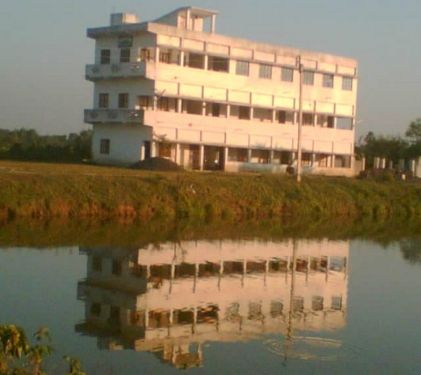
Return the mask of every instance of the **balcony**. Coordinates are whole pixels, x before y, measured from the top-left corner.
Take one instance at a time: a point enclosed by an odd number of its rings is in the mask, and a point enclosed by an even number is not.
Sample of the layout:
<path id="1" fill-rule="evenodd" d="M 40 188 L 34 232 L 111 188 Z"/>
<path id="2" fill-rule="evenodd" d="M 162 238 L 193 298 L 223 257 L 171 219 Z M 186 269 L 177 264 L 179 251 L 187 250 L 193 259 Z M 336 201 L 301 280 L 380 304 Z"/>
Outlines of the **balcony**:
<path id="1" fill-rule="evenodd" d="M 118 109 L 88 109 L 84 111 L 84 119 L 85 123 L 95 124 L 102 123 L 120 123 L 135 124 L 144 125 L 144 110 Z"/>
<path id="2" fill-rule="evenodd" d="M 87 80 L 93 81 L 105 79 L 116 78 L 125 78 L 140 77 L 144 77 L 146 72 L 146 62 L 137 62 L 135 63 L 128 63 L 104 64 L 100 64 L 86 65 L 85 70 L 85 75 Z"/>

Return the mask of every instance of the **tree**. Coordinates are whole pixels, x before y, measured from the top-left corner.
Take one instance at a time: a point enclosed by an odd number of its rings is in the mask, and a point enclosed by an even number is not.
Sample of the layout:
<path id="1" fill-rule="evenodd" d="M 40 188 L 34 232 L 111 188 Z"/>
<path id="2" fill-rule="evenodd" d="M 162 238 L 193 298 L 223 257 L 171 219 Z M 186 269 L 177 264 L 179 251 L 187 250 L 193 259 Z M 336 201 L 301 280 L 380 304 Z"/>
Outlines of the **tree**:
<path id="1" fill-rule="evenodd" d="M 421 143 L 421 118 L 418 118 L 410 124 L 405 134 L 411 141 L 413 143 Z"/>

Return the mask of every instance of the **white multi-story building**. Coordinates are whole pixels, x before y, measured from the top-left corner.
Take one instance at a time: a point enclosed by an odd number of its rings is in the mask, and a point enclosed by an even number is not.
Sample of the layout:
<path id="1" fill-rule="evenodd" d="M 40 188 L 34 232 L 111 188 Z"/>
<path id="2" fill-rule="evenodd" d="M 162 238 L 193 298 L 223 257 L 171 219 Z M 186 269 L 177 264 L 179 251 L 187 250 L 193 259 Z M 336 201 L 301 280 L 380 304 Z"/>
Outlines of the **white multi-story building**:
<path id="1" fill-rule="evenodd" d="M 150 157 L 168 158 L 189 169 L 234 171 L 251 170 L 285 171 L 288 166 L 296 164 L 298 138 L 299 108 L 302 102 L 302 143 L 304 172 L 348 176 L 354 174 L 354 151 L 357 81 L 357 62 L 352 59 L 219 35 L 215 31 L 217 12 L 191 7 L 184 7 L 151 22 L 140 22 L 134 14 L 112 14 L 110 26 L 88 29 L 87 35 L 95 40 L 95 63 L 86 67 L 86 78 L 94 83 L 94 108 L 85 111 L 85 121 L 93 124 L 94 134 L 92 147 L 94 160 L 99 163 L 128 165 Z M 300 77 L 304 83 L 300 97 Z"/>

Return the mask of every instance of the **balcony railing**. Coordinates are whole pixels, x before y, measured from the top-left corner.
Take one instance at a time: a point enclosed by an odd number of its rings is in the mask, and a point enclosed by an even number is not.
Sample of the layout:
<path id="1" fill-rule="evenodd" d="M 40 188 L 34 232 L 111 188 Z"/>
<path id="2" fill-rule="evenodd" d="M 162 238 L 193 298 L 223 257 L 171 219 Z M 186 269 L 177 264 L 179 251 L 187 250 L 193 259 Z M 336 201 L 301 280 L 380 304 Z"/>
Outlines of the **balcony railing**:
<path id="1" fill-rule="evenodd" d="M 87 109 L 84 114 L 84 118 L 86 123 L 96 124 L 97 123 L 121 123 L 144 124 L 144 110 L 118 109 Z"/>
<path id="2" fill-rule="evenodd" d="M 86 79 L 94 81 L 101 79 L 117 78 L 134 77 L 145 76 L 146 66 L 145 62 L 137 62 L 135 63 L 121 63 L 103 65 L 101 64 L 86 65 L 85 71 Z"/>

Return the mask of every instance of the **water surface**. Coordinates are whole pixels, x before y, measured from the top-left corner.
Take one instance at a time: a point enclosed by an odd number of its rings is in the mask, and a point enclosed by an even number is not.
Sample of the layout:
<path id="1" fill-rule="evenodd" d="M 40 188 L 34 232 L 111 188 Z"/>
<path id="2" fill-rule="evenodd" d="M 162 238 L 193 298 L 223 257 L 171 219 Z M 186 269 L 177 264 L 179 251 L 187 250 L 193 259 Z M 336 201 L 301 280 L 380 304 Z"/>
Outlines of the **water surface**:
<path id="1" fill-rule="evenodd" d="M 80 358 L 89 374 L 175 373 L 185 368 L 189 373 L 265 374 L 280 373 L 421 373 L 421 280 L 420 241 L 404 240 L 382 245 L 367 241 L 354 240 L 304 239 L 261 240 L 257 238 L 240 240 L 148 241 L 134 246 L 72 246 L 42 249 L 5 247 L 0 250 L 0 323 L 13 322 L 32 332 L 44 324 L 50 328 L 56 350 L 55 361 L 65 354 Z"/>

